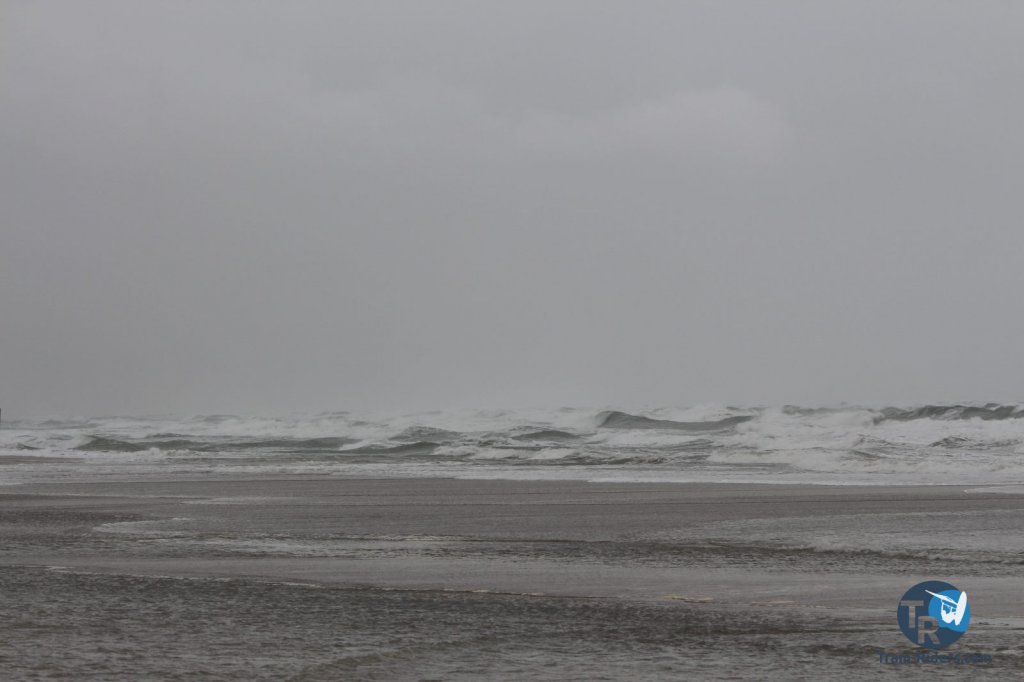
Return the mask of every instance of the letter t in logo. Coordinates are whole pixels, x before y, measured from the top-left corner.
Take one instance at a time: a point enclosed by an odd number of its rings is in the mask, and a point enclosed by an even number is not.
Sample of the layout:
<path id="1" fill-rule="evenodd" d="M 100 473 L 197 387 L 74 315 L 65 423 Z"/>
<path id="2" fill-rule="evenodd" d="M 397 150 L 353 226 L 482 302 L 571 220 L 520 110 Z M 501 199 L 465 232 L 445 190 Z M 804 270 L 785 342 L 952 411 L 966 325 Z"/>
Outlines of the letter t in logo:
<path id="1" fill-rule="evenodd" d="M 900 606 L 904 606 L 908 608 L 908 626 L 912 629 L 917 629 L 917 625 L 916 608 L 925 606 L 923 600 L 900 600 Z"/>

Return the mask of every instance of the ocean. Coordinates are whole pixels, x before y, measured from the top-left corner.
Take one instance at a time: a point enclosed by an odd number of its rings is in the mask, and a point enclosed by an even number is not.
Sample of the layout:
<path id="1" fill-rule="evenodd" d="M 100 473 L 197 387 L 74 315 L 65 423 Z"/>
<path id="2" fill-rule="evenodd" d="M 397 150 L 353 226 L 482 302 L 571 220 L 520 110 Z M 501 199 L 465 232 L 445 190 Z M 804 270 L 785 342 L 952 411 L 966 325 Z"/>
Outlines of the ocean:
<path id="1" fill-rule="evenodd" d="M 0 428 L 0 484 L 182 475 L 301 475 L 367 477 L 432 477 L 611 482 L 697 482 L 853 485 L 934 485 L 1011 486 L 1024 484 L 1024 406 L 991 404 L 977 405 L 929 405 L 905 407 L 744 407 L 706 406 L 636 410 L 590 409 L 439 411 L 385 416 L 337 412 L 308 415 L 270 416 L 207 415 L 183 417 L 117 417 L 7 421 Z"/>
<path id="2" fill-rule="evenodd" d="M 116 417 L 6 421 L 0 432 L 0 679 L 440 680 L 587 679 L 872 680 L 918 674 L 1013 680 L 1024 676 L 1024 534 L 1024 409 L 1015 404 L 880 407 L 726 407 L 440 411 L 398 415 L 339 413 L 279 416 Z M 943 652 L 956 664 L 929 663 L 897 623 L 901 594 L 925 580 L 944 580 L 970 596 L 970 630 Z"/>

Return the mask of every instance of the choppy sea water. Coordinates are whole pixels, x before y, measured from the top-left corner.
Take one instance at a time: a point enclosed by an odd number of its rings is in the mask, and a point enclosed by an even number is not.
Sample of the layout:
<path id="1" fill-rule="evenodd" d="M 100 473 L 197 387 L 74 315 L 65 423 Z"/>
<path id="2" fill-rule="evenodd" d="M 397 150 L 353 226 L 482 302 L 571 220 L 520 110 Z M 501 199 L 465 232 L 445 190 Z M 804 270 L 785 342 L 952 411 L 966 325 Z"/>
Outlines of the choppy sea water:
<path id="1" fill-rule="evenodd" d="M 307 475 L 393 477 L 432 477 L 614 481 L 800 483 L 859 485 L 954 484 L 1013 486 L 1024 484 L 1024 406 L 989 404 L 900 407 L 779 408 L 706 406 L 625 411 L 573 408 L 548 410 L 452 411 L 380 416 L 339 413 L 271 417 L 222 415 L 182 417 L 118 417 L 7 421 L 0 427 L 0 484 L 161 475 Z"/>

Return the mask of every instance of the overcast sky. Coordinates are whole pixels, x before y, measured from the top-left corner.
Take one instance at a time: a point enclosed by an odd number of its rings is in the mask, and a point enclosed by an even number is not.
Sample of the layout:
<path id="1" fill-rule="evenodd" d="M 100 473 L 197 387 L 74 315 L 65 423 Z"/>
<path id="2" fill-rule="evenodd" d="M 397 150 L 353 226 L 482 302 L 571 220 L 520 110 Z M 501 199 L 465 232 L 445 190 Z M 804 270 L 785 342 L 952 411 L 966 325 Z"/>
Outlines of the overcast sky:
<path id="1" fill-rule="evenodd" d="M 400 410 L 461 407 L 1018 400 L 1024 398 L 1024 2 L 598 2 L 594 1 L 232 2 L 5 1 L 0 19 L 0 406 L 9 415 Z"/>

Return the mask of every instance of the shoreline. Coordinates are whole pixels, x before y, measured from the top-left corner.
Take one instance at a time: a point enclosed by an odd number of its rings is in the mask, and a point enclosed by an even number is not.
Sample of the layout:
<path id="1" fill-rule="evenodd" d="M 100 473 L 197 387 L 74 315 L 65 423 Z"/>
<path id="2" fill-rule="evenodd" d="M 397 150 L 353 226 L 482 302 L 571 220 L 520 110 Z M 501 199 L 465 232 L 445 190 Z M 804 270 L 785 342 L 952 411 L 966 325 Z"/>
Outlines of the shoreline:
<path id="1" fill-rule="evenodd" d="M 907 644 L 895 624 L 895 604 L 908 587 L 924 579 L 944 579 L 969 592 L 976 617 L 962 650 L 1005 649 L 1024 625 L 1024 600 L 1019 591 L 1024 569 L 1015 548 L 1006 544 L 1024 523 L 1024 495 L 970 494 L 961 486 L 839 486 L 748 484 L 605 483 L 445 479 L 273 478 L 26 484 L 0 491 L 0 579 L 37 581 L 58 592 L 82 581 L 104 590 L 119 585 L 149 585 L 151 590 L 171 590 L 195 609 L 208 608 L 193 599 L 218 599 L 216 591 L 286 594 L 299 590 L 335 595 L 329 598 L 386 603 L 390 609 L 470 609 L 468 623 L 491 608 L 541 609 L 554 626 L 574 602 L 647 613 L 637 621 L 660 617 L 774 631 L 800 630 L 784 646 L 813 651 L 822 639 L 852 637 L 860 642 L 855 651 L 835 654 L 844 666 L 870 648 L 895 650 Z M 1014 671 L 1024 670 L 1024 654 L 1017 653 L 1003 661 Z M 607 637 L 631 638 L 609 621 Z M 177 586 L 162 582 L 171 579 L 190 579 Z M 68 592 L 70 602 L 85 598 Z"/>
<path id="2" fill-rule="evenodd" d="M 255 567 L 260 574 L 287 577 L 306 573 L 336 584 L 352 579 L 364 584 L 370 573 L 384 586 L 436 582 L 446 568 L 458 563 L 465 578 L 476 561 L 489 568 L 495 585 L 512 583 L 514 591 L 543 591 L 544 570 L 525 582 L 522 575 L 555 562 L 586 574 L 593 562 L 607 564 L 604 583 L 619 585 L 626 579 L 611 580 L 621 563 L 624 572 L 643 572 L 667 593 L 673 576 L 690 572 L 685 562 L 735 572 L 767 570 L 788 575 L 785 562 L 796 563 L 795 571 L 818 570 L 813 560 L 828 555 L 836 560 L 828 569 L 867 575 L 929 567 L 980 573 L 967 561 L 908 556 L 893 565 L 896 552 L 870 543 L 873 536 L 905 532 L 907 524 L 960 515 L 975 520 L 978 527 L 1005 525 L 1007 517 L 1024 519 L 1024 495 L 968 492 L 963 486 L 838 486 L 754 484 L 607 483 L 445 479 L 273 478 L 25 484 L 0 491 L 0 512 L 13 521 L 20 515 L 51 515 L 56 536 L 74 526 L 82 539 L 101 539 L 100 552 L 66 548 L 42 535 L 0 553 L 2 565 L 53 563 L 81 567 L 125 566 L 126 556 L 137 570 L 151 564 L 167 572 L 249 574 Z M 478 550 L 488 543 L 515 546 L 559 544 L 580 549 L 572 558 L 542 547 L 529 556 L 517 557 L 517 566 Z M 813 539 L 820 530 L 837 535 L 836 549 L 785 541 L 786 534 Z M 394 542 L 404 561 L 397 564 L 376 559 L 374 543 Z M 173 550 L 154 556 L 146 551 L 157 538 Z M 221 545 L 205 541 L 189 544 L 189 537 L 217 536 Z M 836 531 L 836 519 L 854 526 Z M 615 555 L 591 553 L 613 546 Z M 700 569 L 683 584 L 700 578 Z M 470 581 L 474 590 L 489 586 Z"/>

